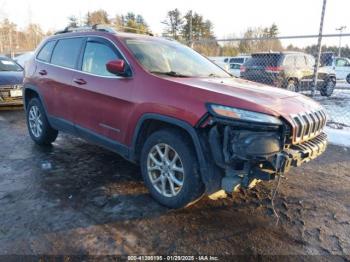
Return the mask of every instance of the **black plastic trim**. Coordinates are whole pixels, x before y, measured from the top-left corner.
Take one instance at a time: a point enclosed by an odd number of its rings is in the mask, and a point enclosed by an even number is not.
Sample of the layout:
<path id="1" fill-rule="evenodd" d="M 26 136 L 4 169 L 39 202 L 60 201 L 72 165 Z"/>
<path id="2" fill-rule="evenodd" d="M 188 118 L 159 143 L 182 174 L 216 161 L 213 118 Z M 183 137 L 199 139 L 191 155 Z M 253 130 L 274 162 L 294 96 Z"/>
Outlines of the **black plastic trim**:
<path id="1" fill-rule="evenodd" d="M 63 119 L 51 116 L 47 116 L 51 125 L 52 122 L 52 127 L 58 130 L 69 133 L 76 136 L 80 137 L 88 141 L 101 146 L 116 153 L 120 155 L 129 161 L 129 156 L 130 148 L 116 141 L 106 137 L 100 135 L 88 129 L 72 123 Z"/>
<path id="2" fill-rule="evenodd" d="M 134 131 L 131 148 L 130 155 L 130 159 L 136 161 L 136 150 L 137 142 L 141 127 L 146 120 L 155 120 L 160 121 L 174 125 L 179 127 L 185 130 L 190 136 L 194 145 L 200 167 L 201 176 L 202 176 L 203 181 L 206 185 L 210 180 L 208 176 L 212 175 L 207 172 L 208 168 L 207 163 L 199 137 L 194 127 L 188 123 L 184 121 L 172 117 L 151 113 L 147 113 L 142 116 L 139 120 Z"/>

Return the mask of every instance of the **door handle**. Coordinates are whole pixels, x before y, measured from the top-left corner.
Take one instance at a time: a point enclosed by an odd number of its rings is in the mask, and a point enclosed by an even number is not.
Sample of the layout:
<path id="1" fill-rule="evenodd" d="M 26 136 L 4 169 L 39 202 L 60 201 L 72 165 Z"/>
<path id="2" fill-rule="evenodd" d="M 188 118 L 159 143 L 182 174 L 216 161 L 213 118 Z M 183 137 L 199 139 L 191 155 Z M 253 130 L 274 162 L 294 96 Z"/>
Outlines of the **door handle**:
<path id="1" fill-rule="evenodd" d="M 72 81 L 79 85 L 84 85 L 88 83 L 83 79 L 75 79 Z"/>
<path id="2" fill-rule="evenodd" d="M 41 70 L 40 69 L 39 74 L 43 76 L 46 75 L 47 75 L 47 71 L 45 70 Z"/>

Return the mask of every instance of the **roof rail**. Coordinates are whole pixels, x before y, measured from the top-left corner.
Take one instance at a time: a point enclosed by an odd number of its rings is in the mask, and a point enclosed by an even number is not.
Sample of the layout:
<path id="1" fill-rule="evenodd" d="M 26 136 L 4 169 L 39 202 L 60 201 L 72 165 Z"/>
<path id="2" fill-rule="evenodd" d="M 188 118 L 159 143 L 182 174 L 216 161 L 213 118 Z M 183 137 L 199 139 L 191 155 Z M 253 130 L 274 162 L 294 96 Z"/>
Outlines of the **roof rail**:
<path id="1" fill-rule="evenodd" d="M 66 27 L 64 30 L 58 31 L 54 34 L 56 35 L 66 33 L 74 32 L 78 32 L 97 31 L 113 33 L 117 33 L 115 32 L 117 31 L 112 28 L 104 25 L 96 24 L 92 26 L 70 27 Z"/>

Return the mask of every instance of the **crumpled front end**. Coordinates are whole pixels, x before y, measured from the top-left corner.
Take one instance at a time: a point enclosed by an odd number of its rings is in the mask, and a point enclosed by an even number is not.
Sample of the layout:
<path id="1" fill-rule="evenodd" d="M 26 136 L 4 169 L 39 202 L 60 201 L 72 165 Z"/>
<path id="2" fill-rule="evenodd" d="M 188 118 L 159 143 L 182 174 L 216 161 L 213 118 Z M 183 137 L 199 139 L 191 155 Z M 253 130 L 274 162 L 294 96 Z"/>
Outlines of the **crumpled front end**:
<path id="1" fill-rule="evenodd" d="M 223 172 L 221 182 L 221 189 L 224 189 L 226 193 L 231 193 L 242 187 L 249 188 L 255 185 L 257 181 L 266 180 L 271 180 L 278 176 L 288 172 L 291 167 L 296 167 L 321 155 L 325 150 L 327 146 L 327 135 L 321 131 L 325 123 L 325 119 L 318 121 L 315 117 L 315 124 L 310 119 L 298 124 L 305 125 L 303 128 L 304 136 L 308 139 L 295 141 L 296 134 L 292 133 L 297 129 L 284 120 L 283 125 L 270 125 L 247 123 L 237 121 L 217 118 L 210 116 L 206 123 L 210 150 L 215 163 Z M 313 130 L 314 136 L 311 136 Z"/>

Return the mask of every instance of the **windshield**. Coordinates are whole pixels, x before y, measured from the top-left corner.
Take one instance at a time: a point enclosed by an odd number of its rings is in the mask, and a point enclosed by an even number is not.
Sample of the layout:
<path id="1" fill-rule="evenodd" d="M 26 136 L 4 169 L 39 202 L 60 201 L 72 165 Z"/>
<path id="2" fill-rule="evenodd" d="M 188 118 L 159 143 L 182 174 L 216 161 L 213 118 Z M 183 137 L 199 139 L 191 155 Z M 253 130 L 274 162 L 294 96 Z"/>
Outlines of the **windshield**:
<path id="1" fill-rule="evenodd" d="M 5 57 L 0 57 L 0 71 L 23 71 L 22 67 L 20 67 L 17 63 L 10 59 Z"/>
<path id="2" fill-rule="evenodd" d="M 190 48 L 176 42 L 168 41 L 141 40 L 135 39 L 127 39 L 126 44 L 136 58 L 146 70 L 152 73 L 159 74 L 163 74 L 176 77 L 230 77 L 230 75 L 213 63 Z"/>

